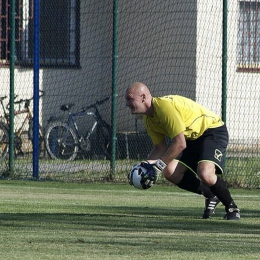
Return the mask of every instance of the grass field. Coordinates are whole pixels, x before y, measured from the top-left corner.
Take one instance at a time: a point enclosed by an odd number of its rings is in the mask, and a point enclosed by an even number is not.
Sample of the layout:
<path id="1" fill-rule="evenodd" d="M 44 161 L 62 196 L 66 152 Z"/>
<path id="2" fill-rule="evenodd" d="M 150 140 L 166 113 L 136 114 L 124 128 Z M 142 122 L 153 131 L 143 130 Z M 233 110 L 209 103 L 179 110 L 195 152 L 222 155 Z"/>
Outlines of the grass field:
<path id="1" fill-rule="evenodd" d="M 158 260 L 169 259 L 201 260 L 206 259 L 260 259 L 260 195 L 259 190 L 251 190 L 235 189 L 231 190 L 232 194 L 240 208 L 242 217 L 240 221 L 223 221 L 224 209 L 222 205 L 218 206 L 216 213 L 213 218 L 206 220 L 201 219 L 204 203 L 203 197 L 184 192 L 173 186 L 154 186 L 151 190 L 140 191 L 126 184 L 82 184 L 26 181 L 0 181 L 0 258 L 5 260 L 24 259 L 28 260 L 47 259 L 98 259 L 102 260 L 141 259 L 154 259 Z"/>

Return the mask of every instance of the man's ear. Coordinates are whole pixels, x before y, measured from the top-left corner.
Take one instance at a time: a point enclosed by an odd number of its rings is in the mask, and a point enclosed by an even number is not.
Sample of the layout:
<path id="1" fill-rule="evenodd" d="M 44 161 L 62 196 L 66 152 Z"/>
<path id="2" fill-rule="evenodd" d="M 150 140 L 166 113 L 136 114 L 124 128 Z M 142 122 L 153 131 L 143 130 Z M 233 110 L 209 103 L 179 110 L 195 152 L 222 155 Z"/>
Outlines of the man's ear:
<path id="1" fill-rule="evenodd" d="M 144 94 L 141 95 L 142 99 L 142 103 L 144 103 L 146 99 L 146 95 Z"/>

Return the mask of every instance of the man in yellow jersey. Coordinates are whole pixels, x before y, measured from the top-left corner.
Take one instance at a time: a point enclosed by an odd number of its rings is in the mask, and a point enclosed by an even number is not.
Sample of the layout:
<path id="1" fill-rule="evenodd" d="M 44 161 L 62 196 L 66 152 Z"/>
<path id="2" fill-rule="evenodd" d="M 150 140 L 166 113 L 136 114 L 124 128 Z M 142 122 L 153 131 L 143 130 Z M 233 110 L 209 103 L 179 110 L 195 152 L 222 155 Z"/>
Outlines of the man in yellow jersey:
<path id="1" fill-rule="evenodd" d="M 206 197 L 203 218 L 209 218 L 214 212 L 216 206 L 221 201 L 225 207 L 226 213 L 225 218 L 228 220 L 240 220 L 240 211 L 231 196 L 226 184 L 218 175 L 223 173 L 224 162 L 228 140 L 228 132 L 225 125 L 219 116 L 206 108 L 190 99 L 176 95 L 170 95 L 162 97 L 152 97 L 152 96 L 147 86 L 140 82 L 136 82 L 127 89 L 125 94 L 126 106 L 130 108 L 132 114 L 142 114 L 145 127 L 152 141 L 154 146 L 146 161 L 139 164 L 148 170 L 148 174 L 145 175 L 148 180 L 148 186 L 153 184 L 157 179 L 159 174 L 163 172 L 164 177 L 181 188 L 198 194 L 202 194 Z M 170 137 L 172 142 L 168 147 L 166 142 L 165 137 Z M 200 180 L 196 177 L 194 173 L 198 175 Z"/>

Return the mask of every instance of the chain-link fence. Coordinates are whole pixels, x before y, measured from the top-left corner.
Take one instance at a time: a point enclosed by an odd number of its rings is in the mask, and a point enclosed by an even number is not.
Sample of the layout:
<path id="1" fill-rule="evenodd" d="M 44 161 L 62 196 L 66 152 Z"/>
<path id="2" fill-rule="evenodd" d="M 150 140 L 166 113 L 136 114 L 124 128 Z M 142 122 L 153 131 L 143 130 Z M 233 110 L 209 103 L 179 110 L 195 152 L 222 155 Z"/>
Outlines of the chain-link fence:
<path id="1" fill-rule="evenodd" d="M 131 116 L 126 108 L 124 98 L 125 90 L 132 82 L 141 81 L 148 85 L 153 95 L 177 94 L 185 96 L 197 101 L 223 117 L 229 129 L 230 139 L 226 163 L 225 178 L 232 186 L 260 188 L 259 137 L 260 53 L 259 37 L 260 33 L 260 2 L 256 1 L 156 0 L 84 1 L 76 0 L 62 1 L 42 0 L 40 4 L 40 71 L 39 75 L 40 87 L 39 114 L 40 118 L 39 149 L 39 179 L 71 181 L 126 181 L 126 175 L 133 164 L 145 159 L 152 147 L 151 141 L 145 132 L 141 118 Z M 9 152 L 2 140 L 0 150 L 6 156 L 0 160 L 1 174 L 13 178 L 31 178 L 33 170 L 32 141 L 33 83 L 34 0 L 15 0 L 15 17 L 14 122 L 15 131 L 14 142 L 14 173 L 10 176 Z M 8 105 L 10 98 L 10 6 L 11 0 L 1 0 L 0 71 L 1 83 L 1 139 L 8 133 Z M 59 149 L 53 144 L 62 141 L 58 134 L 68 131 L 68 144 L 77 143 Z M 111 144 L 108 137 L 112 130 L 116 130 L 115 157 L 111 156 Z M 73 121 L 77 124 L 78 130 L 72 127 Z M 115 172 L 111 162 L 115 158 Z M 111 120 L 113 111 L 116 120 Z"/>

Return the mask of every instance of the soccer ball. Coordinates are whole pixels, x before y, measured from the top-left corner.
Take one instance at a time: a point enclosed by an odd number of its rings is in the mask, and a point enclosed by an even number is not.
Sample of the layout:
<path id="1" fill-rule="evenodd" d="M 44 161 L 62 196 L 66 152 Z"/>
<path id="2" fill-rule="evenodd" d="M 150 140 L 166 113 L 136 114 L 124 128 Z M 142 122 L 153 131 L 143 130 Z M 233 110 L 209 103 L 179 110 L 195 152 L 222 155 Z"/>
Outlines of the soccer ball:
<path id="1" fill-rule="evenodd" d="M 141 182 L 143 175 L 147 173 L 147 169 L 139 165 L 135 165 L 131 170 L 128 177 L 130 182 L 135 188 L 140 189 L 147 189 L 146 185 L 142 185 Z"/>

